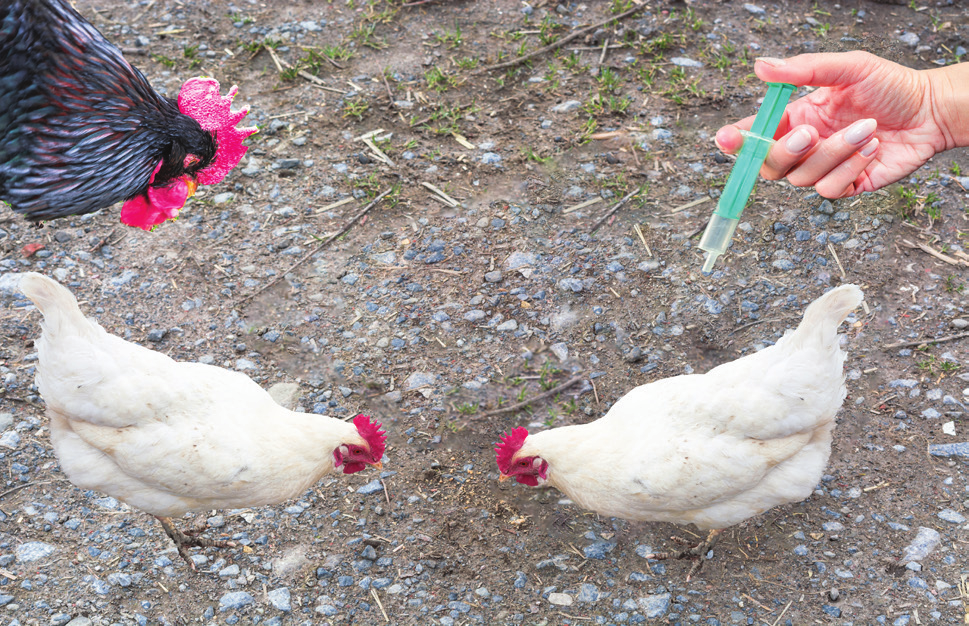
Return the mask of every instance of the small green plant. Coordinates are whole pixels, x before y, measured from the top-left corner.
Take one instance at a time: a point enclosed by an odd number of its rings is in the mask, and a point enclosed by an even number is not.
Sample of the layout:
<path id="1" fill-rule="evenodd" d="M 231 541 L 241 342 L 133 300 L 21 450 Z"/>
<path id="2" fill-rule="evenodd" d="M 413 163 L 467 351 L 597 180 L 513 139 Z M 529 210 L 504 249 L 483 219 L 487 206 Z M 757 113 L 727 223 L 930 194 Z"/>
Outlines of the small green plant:
<path id="1" fill-rule="evenodd" d="M 576 400 L 573 398 L 566 402 L 561 404 L 562 411 L 569 415 L 575 413 L 578 409 Z"/>
<path id="2" fill-rule="evenodd" d="M 551 160 L 553 158 L 551 156 L 543 157 L 538 155 L 531 147 L 527 147 L 522 150 L 522 155 L 526 160 L 531 161 L 538 163 L 545 163 Z"/>
<path id="3" fill-rule="evenodd" d="M 959 369 L 960 365 L 952 361 L 939 359 L 933 355 L 928 355 L 928 358 L 916 363 L 917 368 L 931 376 L 950 374 Z"/>
<path id="4" fill-rule="evenodd" d="M 960 293 L 964 291 L 965 285 L 957 280 L 956 277 L 950 274 L 946 277 L 944 287 L 945 291 L 952 293 Z"/>
<path id="5" fill-rule="evenodd" d="M 957 177 L 961 176 L 961 167 L 957 162 L 953 161 L 949 171 L 952 175 Z"/>
<path id="6" fill-rule="evenodd" d="M 628 97 L 617 98 L 616 96 L 610 94 L 607 104 L 609 111 L 613 113 L 624 114 L 632 103 L 632 100 Z"/>
<path id="7" fill-rule="evenodd" d="M 457 407 L 458 412 L 465 415 L 472 415 L 478 411 L 479 405 L 478 403 L 469 403 L 465 402 Z"/>
<path id="8" fill-rule="evenodd" d="M 333 60 L 349 60 L 353 55 L 353 51 L 350 49 L 342 45 L 328 45 L 321 48 L 321 53 L 325 56 Z"/>
<path id="9" fill-rule="evenodd" d="M 161 54 L 152 54 L 151 57 L 153 59 L 164 66 L 170 69 L 175 67 L 176 63 L 173 59 Z"/>
<path id="10" fill-rule="evenodd" d="M 553 407 L 547 408 L 548 416 L 543 422 L 545 426 L 550 428 L 554 426 L 558 416 Z"/>
<path id="11" fill-rule="evenodd" d="M 446 30 L 441 33 L 435 33 L 435 39 L 440 43 L 450 49 L 454 49 L 460 46 L 463 42 L 462 32 L 459 25 L 455 25 L 455 31 L 449 31 Z"/>
<path id="12" fill-rule="evenodd" d="M 471 70 L 476 68 L 479 64 L 479 59 L 471 57 L 463 57 L 463 58 L 456 60 L 455 63 L 459 68 L 466 70 Z"/>
<path id="13" fill-rule="evenodd" d="M 344 119 L 348 117 L 355 117 L 359 120 L 361 120 L 364 114 L 369 108 L 369 102 L 362 98 L 352 98 L 345 101 L 342 110 L 342 116 Z"/>
<path id="14" fill-rule="evenodd" d="M 568 55 L 561 58 L 564 66 L 571 71 L 575 71 L 576 69 L 580 67 L 580 58 L 577 52 L 573 51 Z"/>
<path id="15" fill-rule="evenodd" d="M 599 85 L 600 90 L 610 93 L 614 92 L 620 87 L 622 82 L 619 74 L 610 68 L 602 68 L 596 79 Z"/>
<path id="16" fill-rule="evenodd" d="M 441 93 L 452 87 L 457 86 L 458 82 L 454 77 L 449 76 L 441 69 L 436 65 L 423 74 L 429 88 Z"/>
<path id="17" fill-rule="evenodd" d="M 554 376 L 562 371 L 562 370 L 556 367 L 549 361 L 544 361 L 540 369 L 539 383 L 543 390 L 547 391 L 552 389 L 558 385 L 558 382 L 554 380 Z"/>
<path id="18" fill-rule="evenodd" d="M 816 25 L 811 27 L 811 29 L 818 37 L 822 38 L 826 38 L 828 33 L 831 28 L 831 23 L 819 23 Z"/>
<path id="19" fill-rule="evenodd" d="M 372 48 L 378 50 L 388 47 L 385 40 L 379 39 L 375 36 L 377 22 L 370 22 L 372 23 L 362 24 L 356 27 L 352 32 L 350 37 L 356 40 L 360 45 Z"/>

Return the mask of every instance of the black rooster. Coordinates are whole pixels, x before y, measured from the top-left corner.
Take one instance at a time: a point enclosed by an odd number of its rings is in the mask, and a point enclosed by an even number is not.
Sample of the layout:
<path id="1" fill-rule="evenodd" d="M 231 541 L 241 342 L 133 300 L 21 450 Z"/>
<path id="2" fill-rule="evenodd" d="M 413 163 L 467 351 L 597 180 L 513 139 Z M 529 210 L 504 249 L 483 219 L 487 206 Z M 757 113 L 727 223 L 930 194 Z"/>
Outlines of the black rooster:
<path id="1" fill-rule="evenodd" d="M 246 153 L 241 141 L 256 129 L 234 128 L 248 111 L 230 112 L 235 87 L 223 98 L 214 79 L 191 79 L 183 85 L 177 101 L 157 94 L 140 71 L 129 64 L 121 53 L 64 0 L 0 0 L 0 199 L 32 221 L 89 213 L 125 200 L 120 219 L 128 224 L 147 229 L 175 217 L 199 184 L 213 184 L 222 180 Z"/>

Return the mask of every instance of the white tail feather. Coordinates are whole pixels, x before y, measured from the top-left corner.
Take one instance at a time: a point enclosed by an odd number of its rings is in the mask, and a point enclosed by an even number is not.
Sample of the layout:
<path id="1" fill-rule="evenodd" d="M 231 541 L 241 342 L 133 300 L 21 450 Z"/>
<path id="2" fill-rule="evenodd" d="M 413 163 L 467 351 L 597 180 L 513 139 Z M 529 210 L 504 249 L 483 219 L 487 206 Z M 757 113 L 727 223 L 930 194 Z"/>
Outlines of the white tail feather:
<path id="1" fill-rule="evenodd" d="M 91 330 L 91 324 L 82 313 L 74 296 L 69 290 L 51 278 L 35 272 L 28 272 L 23 275 L 20 282 L 20 289 L 37 307 L 44 316 L 44 330 L 54 335 L 60 334 L 65 326 L 71 327 L 75 330 Z"/>
<path id="2" fill-rule="evenodd" d="M 788 340 L 797 345 L 812 344 L 837 346 L 836 340 L 838 327 L 847 316 L 860 305 L 864 297 L 860 288 L 853 284 L 844 284 L 827 292 L 808 306 L 804 313 L 802 321 Z"/>

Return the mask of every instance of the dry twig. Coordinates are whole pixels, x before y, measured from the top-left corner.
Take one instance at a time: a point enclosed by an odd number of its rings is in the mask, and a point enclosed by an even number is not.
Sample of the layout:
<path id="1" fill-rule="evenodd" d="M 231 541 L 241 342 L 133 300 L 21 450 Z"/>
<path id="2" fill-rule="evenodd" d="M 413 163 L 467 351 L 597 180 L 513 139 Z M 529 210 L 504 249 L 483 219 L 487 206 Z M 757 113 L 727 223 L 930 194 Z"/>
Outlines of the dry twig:
<path id="1" fill-rule="evenodd" d="M 513 411 L 523 408 L 535 402 L 554 395 L 571 386 L 577 382 L 585 378 L 584 374 L 568 380 L 552 389 L 524 401 L 482 413 L 481 416 L 485 417 Z"/>
<path id="2" fill-rule="evenodd" d="M 311 250 L 273 280 L 256 291 L 240 300 L 240 304 L 248 301 L 272 287 L 284 278 L 288 274 L 311 258 L 314 255 L 327 245 L 341 236 L 345 233 L 385 197 L 393 191 L 393 187 L 386 190 L 378 196 L 348 222 L 339 231 L 328 238 L 322 241 Z"/>
<path id="3" fill-rule="evenodd" d="M 583 29 L 574 32 L 569 35 L 564 37 L 549 45 L 534 51 L 526 55 L 504 62 L 489 66 L 484 67 L 472 72 L 472 75 L 476 75 L 491 71 L 515 66 L 535 57 L 557 49 L 561 47 L 570 41 L 589 33 L 613 21 L 618 21 L 644 10 L 648 5 L 643 3 L 626 11 Z"/>
<path id="4" fill-rule="evenodd" d="M 925 338 L 918 340 L 899 342 L 883 346 L 883 349 L 889 349 L 935 343 L 941 343 L 961 339 L 969 336 L 969 332 L 967 332 L 936 338 Z"/>
<path id="5" fill-rule="evenodd" d="M 644 187 L 639 187 L 626 195 L 618 202 L 604 215 L 589 229 L 590 233 L 595 231 L 600 227 L 622 207 L 627 202 L 634 196 L 642 191 Z"/>

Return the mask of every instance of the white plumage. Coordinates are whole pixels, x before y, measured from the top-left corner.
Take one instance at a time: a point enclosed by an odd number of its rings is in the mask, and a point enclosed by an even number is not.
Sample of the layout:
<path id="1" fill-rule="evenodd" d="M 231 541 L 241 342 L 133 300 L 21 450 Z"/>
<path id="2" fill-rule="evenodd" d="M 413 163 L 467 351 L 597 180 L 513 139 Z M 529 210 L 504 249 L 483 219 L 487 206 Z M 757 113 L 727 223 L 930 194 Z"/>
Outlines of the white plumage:
<path id="1" fill-rule="evenodd" d="M 564 492 L 578 505 L 602 514 L 633 520 L 691 523 L 702 529 L 722 529 L 782 504 L 803 500 L 811 494 L 823 472 L 829 456 L 836 415 L 846 395 L 842 365 L 847 355 L 839 347 L 837 327 L 864 297 L 856 285 L 844 285 L 826 293 L 808 307 L 798 328 L 785 334 L 774 346 L 714 368 L 705 374 L 677 376 L 637 387 L 620 399 L 603 418 L 587 424 L 563 427 L 527 435 L 518 428 L 497 447 L 501 472 L 525 482 L 545 483 Z"/>
<path id="2" fill-rule="evenodd" d="M 38 352 L 36 383 L 46 403 L 51 425 L 51 440 L 65 475 L 78 487 L 104 492 L 162 519 L 191 511 L 258 506 L 276 503 L 299 496 L 334 468 L 339 456 L 343 472 L 358 471 L 365 463 L 378 465 L 384 449 L 382 433 L 360 416 L 353 424 L 325 416 L 294 412 L 277 405 L 267 392 L 243 374 L 200 363 L 182 363 L 107 333 L 96 321 L 84 317 L 71 293 L 52 279 L 29 272 L 21 280 L 21 289 L 43 313 L 42 336 L 35 342 Z"/>

